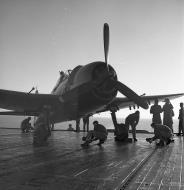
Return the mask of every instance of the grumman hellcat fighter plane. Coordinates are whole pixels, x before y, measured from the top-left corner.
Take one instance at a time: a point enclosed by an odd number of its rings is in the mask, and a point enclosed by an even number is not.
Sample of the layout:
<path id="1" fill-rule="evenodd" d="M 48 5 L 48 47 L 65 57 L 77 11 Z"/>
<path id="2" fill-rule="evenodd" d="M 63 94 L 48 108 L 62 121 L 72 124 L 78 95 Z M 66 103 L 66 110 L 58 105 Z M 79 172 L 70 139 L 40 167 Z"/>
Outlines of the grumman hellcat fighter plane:
<path id="1" fill-rule="evenodd" d="M 33 94 L 29 93 L 6 90 L 0 90 L 0 108 L 6 109 L 12 111 L 0 112 L 0 115 L 21 115 L 38 116 L 42 111 L 44 106 L 49 106 L 52 113 L 51 122 L 56 123 L 64 121 L 75 120 L 89 114 L 93 115 L 93 114 L 107 111 L 112 109 L 115 107 L 119 109 L 130 107 L 135 107 L 135 105 L 139 106 L 145 109 L 148 109 L 148 104 L 152 103 L 156 99 L 162 101 L 166 98 L 173 99 L 184 95 L 184 94 L 174 94 L 151 96 L 139 96 L 132 90 L 122 83 L 118 81 L 116 72 L 111 65 L 108 64 L 109 34 L 109 27 L 107 23 L 104 26 L 104 42 L 105 62 L 99 61 L 93 62 L 83 66 L 80 65 L 76 67 L 71 71 L 67 73 L 67 75 L 61 72 L 58 82 L 50 94 Z M 118 91 L 127 97 L 116 97 Z"/>

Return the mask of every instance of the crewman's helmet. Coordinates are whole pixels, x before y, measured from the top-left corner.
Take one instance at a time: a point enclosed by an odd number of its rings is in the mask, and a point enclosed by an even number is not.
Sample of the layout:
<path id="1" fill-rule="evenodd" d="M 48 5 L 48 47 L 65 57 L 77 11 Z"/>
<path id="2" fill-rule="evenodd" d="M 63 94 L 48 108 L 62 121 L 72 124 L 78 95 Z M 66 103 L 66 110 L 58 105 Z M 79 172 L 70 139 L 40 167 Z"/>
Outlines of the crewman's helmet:
<path id="1" fill-rule="evenodd" d="M 154 121 L 152 124 L 151 122 L 151 127 L 154 127 L 155 125 Z"/>
<path id="2" fill-rule="evenodd" d="M 171 103 L 170 102 L 169 98 L 165 98 L 165 102 L 167 103 Z"/>
<path id="3" fill-rule="evenodd" d="M 140 112 L 138 110 L 134 113 L 139 114 L 140 114 Z"/>
<path id="4" fill-rule="evenodd" d="M 99 121 L 94 121 L 93 123 L 94 125 L 99 123 L 97 122 Z"/>

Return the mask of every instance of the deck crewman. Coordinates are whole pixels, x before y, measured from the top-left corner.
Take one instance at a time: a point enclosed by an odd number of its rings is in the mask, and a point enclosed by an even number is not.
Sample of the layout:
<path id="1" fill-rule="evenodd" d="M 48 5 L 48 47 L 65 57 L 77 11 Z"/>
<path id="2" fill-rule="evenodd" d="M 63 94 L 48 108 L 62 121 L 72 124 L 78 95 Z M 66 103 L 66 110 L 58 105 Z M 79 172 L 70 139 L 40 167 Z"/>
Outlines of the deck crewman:
<path id="1" fill-rule="evenodd" d="M 163 106 L 163 124 L 168 126 L 172 131 L 173 133 L 173 117 L 174 115 L 173 106 L 168 98 L 165 99 L 165 104 Z"/>
<path id="2" fill-rule="evenodd" d="M 179 117 L 178 116 L 179 122 L 179 128 L 177 136 L 180 136 L 182 132 L 183 137 L 184 135 L 184 112 L 183 103 L 181 102 L 180 104 Z"/>
<path id="3" fill-rule="evenodd" d="M 166 143 L 166 145 L 170 144 L 173 140 L 172 139 L 173 134 L 171 129 L 168 126 L 160 124 L 152 123 L 151 126 L 154 130 L 154 137 L 150 138 L 146 138 L 146 142 L 147 140 L 150 144 L 151 143 L 157 139 L 161 140 L 160 141 L 160 142 L 155 145 L 160 146 L 164 146 Z"/>
<path id="4" fill-rule="evenodd" d="M 136 127 L 139 121 L 140 116 L 140 112 L 138 111 L 136 111 L 136 112 L 127 116 L 125 120 L 125 125 L 129 128 L 130 125 L 132 129 L 132 134 L 134 141 L 137 141 L 136 136 Z"/>
<path id="5" fill-rule="evenodd" d="M 96 145 L 100 145 L 102 144 L 106 141 L 108 134 L 107 130 L 106 130 L 105 126 L 102 125 L 97 122 L 99 121 L 95 121 L 93 122 L 94 128 L 94 130 L 89 131 L 86 137 L 82 137 L 84 138 L 81 140 L 86 141 L 82 144 L 80 145 L 84 146 L 88 146 L 91 142 L 98 140 L 99 140 L 99 143 Z"/>
<path id="6" fill-rule="evenodd" d="M 89 117 L 91 116 L 87 115 L 83 117 L 83 129 L 84 133 L 86 130 L 88 133 L 89 129 Z"/>
<path id="7" fill-rule="evenodd" d="M 27 133 L 28 132 L 32 129 L 34 128 L 32 127 L 30 122 L 31 118 L 32 117 L 28 117 L 21 122 L 21 126 L 20 127 L 23 133 Z"/>
<path id="8" fill-rule="evenodd" d="M 150 113 L 153 114 L 152 122 L 154 123 L 161 124 L 162 124 L 161 115 L 160 115 L 162 112 L 163 111 L 161 106 L 159 105 L 158 104 L 158 99 L 155 99 L 155 101 L 154 105 L 152 105 L 150 109 Z"/>

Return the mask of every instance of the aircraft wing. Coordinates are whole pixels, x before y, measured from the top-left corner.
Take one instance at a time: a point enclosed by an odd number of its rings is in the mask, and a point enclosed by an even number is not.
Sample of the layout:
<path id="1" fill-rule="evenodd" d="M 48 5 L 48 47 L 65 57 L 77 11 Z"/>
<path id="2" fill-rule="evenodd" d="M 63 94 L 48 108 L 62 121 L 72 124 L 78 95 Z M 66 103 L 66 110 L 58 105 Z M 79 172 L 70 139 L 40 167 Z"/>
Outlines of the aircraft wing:
<path id="1" fill-rule="evenodd" d="M 100 110 L 97 111 L 97 113 L 98 113 L 111 110 L 115 108 L 119 109 L 128 108 L 129 106 L 130 110 L 132 108 L 138 107 L 134 102 L 129 99 L 125 97 L 116 97 L 113 101 L 104 108 Z M 147 104 L 151 104 L 155 102 L 153 101 L 156 99 L 158 99 L 159 102 L 165 100 L 165 98 L 169 98 L 170 100 L 173 99 L 178 98 L 182 96 L 184 96 L 184 93 L 180 93 L 178 94 L 174 94 L 160 95 L 144 96 L 142 96 L 143 99 L 149 103 Z"/>
<path id="2" fill-rule="evenodd" d="M 0 112 L 0 115 L 38 115 L 41 110 L 45 104 L 46 105 L 53 107 L 52 108 L 57 106 L 61 104 L 61 101 L 59 100 L 59 96 L 50 94 L 30 94 L 28 93 L 15 91 L 5 90 L 0 89 L 0 108 L 10 110 L 12 111 L 6 112 Z"/>

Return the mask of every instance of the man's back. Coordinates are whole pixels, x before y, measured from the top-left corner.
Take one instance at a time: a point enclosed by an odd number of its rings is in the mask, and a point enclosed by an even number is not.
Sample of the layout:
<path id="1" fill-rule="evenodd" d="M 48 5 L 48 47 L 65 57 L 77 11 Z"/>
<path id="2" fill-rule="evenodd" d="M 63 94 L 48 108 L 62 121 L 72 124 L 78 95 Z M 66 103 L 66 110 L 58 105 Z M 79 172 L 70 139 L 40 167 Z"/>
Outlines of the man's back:
<path id="1" fill-rule="evenodd" d="M 153 105 L 152 107 L 151 105 L 150 113 L 155 114 L 160 114 L 162 111 L 162 109 L 160 105 Z"/>
<path id="2" fill-rule="evenodd" d="M 151 105 L 150 113 L 154 115 L 153 116 L 152 122 L 161 124 L 162 123 L 161 119 L 161 115 L 160 114 L 162 113 L 162 109 L 160 105 L 156 105 L 156 104 L 152 106 Z"/>
<path id="3" fill-rule="evenodd" d="M 102 125 L 101 124 L 97 124 L 94 128 L 94 131 L 102 132 L 106 133 L 107 132 L 106 128 Z"/>
<path id="4" fill-rule="evenodd" d="M 169 138 L 172 137 L 172 131 L 168 126 L 160 124 L 155 124 L 154 131 L 155 135 L 159 134 L 163 134 L 164 136 Z"/>
<path id="5" fill-rule="evenodd" d="M 139 115 L 138 115 L 134 113 L 129 115 L 128 116 L 125 120 L 125 123 L 128 123 L 126 122 L 130 123 L 134 123 L 134 122 L 138 123 L 139 119 Z"/>
<path id="6" fill-rule="evenodd" d="M 95 137 L 99 139 L 104 139 L 104 141 L 107 137 L 108 133 L 106 129 L 103 125 L 99 124 L 98 124 L 94 126 L 94 129 Z"/>

